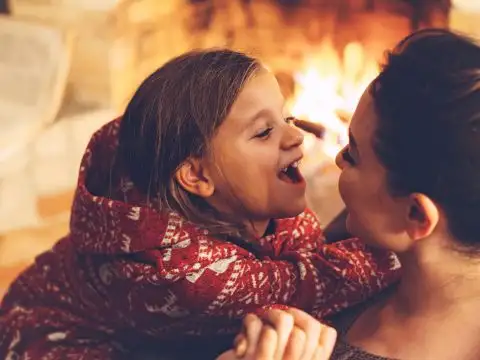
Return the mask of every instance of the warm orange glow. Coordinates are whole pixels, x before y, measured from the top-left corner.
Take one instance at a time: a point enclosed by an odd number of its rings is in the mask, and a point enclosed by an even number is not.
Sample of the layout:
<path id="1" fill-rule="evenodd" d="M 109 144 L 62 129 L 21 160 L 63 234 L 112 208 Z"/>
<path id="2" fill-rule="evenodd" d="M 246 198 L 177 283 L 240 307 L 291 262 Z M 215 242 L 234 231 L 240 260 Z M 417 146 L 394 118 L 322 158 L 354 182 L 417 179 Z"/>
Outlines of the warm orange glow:
<path id="1" fill-rule="evenodd" d="M 294 74 L 296 84 L 293 97 L 288 102 L 290 111 L 295 117 L 320 123 L 326 127 L 327 131 L 325 141 L 319 142 L 310 135 L 305 138 L 306 161 L 318 161 L 317 156 L 320 145 L 325 155 L 332 159 L 336 154 L 346 143 L 348 126 L 337 114 L 342 113 L 351 116 L 362 93 L 368 85 L 378 73 L 378 67 L 375 61 L 368 58 L 365 53 L 363 46 L 359 43 L 353 42 L 348 44 L 344 49 L 342 59 L 334 48 L 330 39 L 326 39 L 315 52 L 310 54 L 302 70 Z"/>

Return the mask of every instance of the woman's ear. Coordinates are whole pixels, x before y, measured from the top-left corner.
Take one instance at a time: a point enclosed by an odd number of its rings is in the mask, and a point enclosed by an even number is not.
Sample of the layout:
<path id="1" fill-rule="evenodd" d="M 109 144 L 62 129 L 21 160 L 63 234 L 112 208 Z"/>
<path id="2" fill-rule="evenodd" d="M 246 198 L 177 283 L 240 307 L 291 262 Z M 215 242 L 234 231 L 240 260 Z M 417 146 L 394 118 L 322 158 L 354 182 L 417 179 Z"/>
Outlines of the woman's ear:
<path id="1" fill-rule="evenodd" d="M 410 238 L 415 241 L 428 237 L 433 232 L 439 221 L 440 211 L 436 203 L 427 196 L 420 193 L 414 193 L 409 196 L 408 202 L 409 202 L 407 218 L 407 232 Z"/>
<path id="2" fill-rule="evenodd" d="M 176 180 L 182 188 L 190 193 L 194 194 L 203 198 L 209 197 L 213 195 L 215 189 L 214 184 L 206 168 L 202 164 L 202 160 L 195 158 L 189 158 L 181 164 L 175 173 L 175 178 Z"/>

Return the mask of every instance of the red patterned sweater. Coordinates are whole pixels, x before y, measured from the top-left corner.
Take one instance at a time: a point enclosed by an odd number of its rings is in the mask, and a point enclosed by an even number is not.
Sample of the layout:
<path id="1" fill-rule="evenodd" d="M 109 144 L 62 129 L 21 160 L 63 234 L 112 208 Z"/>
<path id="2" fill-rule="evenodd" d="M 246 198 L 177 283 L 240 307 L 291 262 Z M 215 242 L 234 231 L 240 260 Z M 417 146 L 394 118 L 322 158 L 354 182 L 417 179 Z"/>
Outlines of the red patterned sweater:
<path id="1" fill-rule="evenodd" d="M 247 313 L 275 303 L 298 307 L 322 317 L 359 302 L 380 291 L 399 277 L 396 257 L 383 251 L 368 249 L 357 238 L 324 246 L 322 232 L 313 214 L 309 210 L 292 219 L 275 220 L 274 233 L 259 240 L 253 252 L 251 244 L 236 244 L 219 239 L 173 213 L 164 214 L 142 204 L 130 183 L 122 180 L 119 196 L 107 197 L 110 168 L 115 153 L 119 119 L 106 125 L 93 136 L 83 157 L 71 218 L 70 233 L 47 252 L 37 257 L 34 264 L 21 274 L 9 289 L 0 307 L 0 359 L 58 359 L 83 355 L 85 359 L 121 358 L 122 353 L 141 344 L 168 344 L 189 337 L 231 334 L 238 330 L 240 319 Z"/>

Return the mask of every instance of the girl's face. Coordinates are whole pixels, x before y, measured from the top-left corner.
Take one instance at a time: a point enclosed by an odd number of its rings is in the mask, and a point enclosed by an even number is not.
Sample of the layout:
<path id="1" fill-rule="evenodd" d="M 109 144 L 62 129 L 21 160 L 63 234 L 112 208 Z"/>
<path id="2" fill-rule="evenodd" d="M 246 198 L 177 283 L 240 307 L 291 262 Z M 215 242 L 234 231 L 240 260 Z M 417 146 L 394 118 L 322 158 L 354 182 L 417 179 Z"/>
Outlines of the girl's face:
<path id="1" fill-rule="evenodd" d="M 305 182 L 297 166 L 303 155 L 302 148 L 303 134 L 289 123 L 289 119 L 284 112 L 284 100 L 275 77 L 267 71 L 261 71 L 248 81 L 234 103 L 228 116 L 219 128 L 212 142 L 212 160 L 209 169 L 215 188 L 211 201 L 218 208 L 242 216 L 248 221 L 263 222 L 273 218 L 293 217 L 304 211 L 306 206 L 305 191 Z"/>

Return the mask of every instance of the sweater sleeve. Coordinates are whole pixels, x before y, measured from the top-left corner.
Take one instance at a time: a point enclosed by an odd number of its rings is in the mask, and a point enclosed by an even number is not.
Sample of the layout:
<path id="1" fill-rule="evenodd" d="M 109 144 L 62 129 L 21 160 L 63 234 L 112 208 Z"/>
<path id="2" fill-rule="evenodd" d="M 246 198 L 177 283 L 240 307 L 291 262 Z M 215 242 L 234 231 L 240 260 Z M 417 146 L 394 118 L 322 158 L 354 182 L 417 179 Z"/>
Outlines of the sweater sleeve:
<path id="1" fill-rule="evenodd" d="M 396 280 L 398 273 L 392 266 L 392 257 L 384 252 L 372 251 L 355 239 L 316 248 L 312 246 L 296 247 L 285 246 L 282 252 L 274 259 L 267 257 L 259 258 L 239 246 L 200 234 L 195 238 L 188 238 L 166 249 L 158 249 L 151 252 L 153 261 L 149 264 L 134 262 L 125 259 L 112 262 L 103 271 L 109 271 L 107 288 L 104 292 L 108 297 L 109 306 L 127 326 L 165 339 L 174 328 L 176 334 L 217 334 L 236 331 L 240 320 L 248 312 L 260 311 L 266 307 L 281 305 L 294 306 L 313 313 L 319 317 L 331 314 L 356 303 L 377 292 Z"/>
<path id="2" fill-rule="evenodd" d="M 301 288 L 302 296 L 298 296 L 296 304 L 288 303 L 286 305 L 299 307 L 320 318 L 334 314 L 343 309 L 365 300 L 381 291 L 399 279 L 401 266 L 396 255 L 390 251 L 369 247 L 357 238 L 351 238 L 331 244 L 326 243 L 324 234 L 319 222 L 313 212 L 308 209 L 296 218 L 280 220 L 279 225 L 279 233 L 275 240 L 282 245 L 273 244 L 274 248 L 282 249 L 276 257 L 277 260 L 288 259 L 297 264 L 300 270 L 301 284 L 309 284 L 306 289 Z"/>

